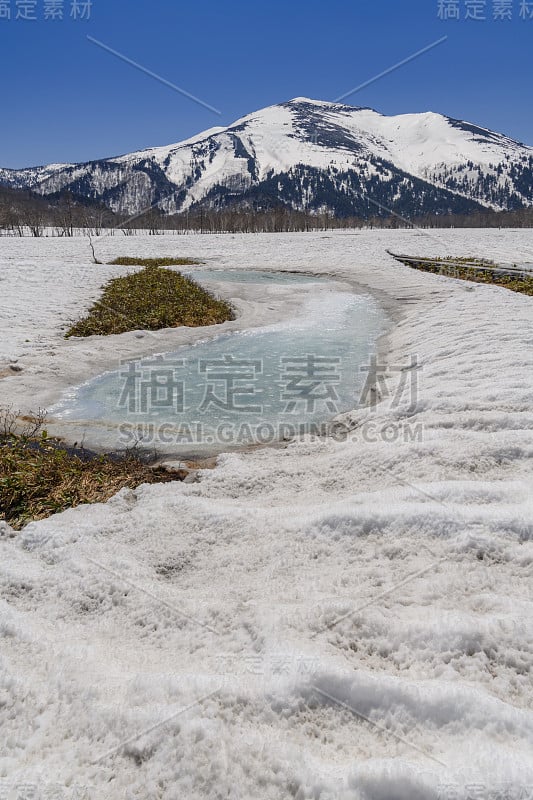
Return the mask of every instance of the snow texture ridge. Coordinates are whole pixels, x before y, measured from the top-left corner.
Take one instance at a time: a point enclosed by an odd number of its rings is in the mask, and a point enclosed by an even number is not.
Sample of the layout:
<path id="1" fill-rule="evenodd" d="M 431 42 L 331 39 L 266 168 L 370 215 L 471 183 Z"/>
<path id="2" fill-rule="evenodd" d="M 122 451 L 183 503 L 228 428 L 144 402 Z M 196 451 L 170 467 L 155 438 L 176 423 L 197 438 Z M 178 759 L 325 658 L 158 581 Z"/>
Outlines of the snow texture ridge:
<path id="1" fill-rule="evenodd" d="M 533 375 L 531 298 L 486 285 L 476 285 L 411 270 L 387 257 L 385 248 L 423 254 L 531 257 L 532 240 L 529 231 L 376 231 L 281 235 L 179 237 L 179 255 L 200 257 L 210 266 L 307 270 L 354 281 L 379 297 L 395 321 L 379 356 L 389 365 L 406 365 L 415 354 L 421 367 L 415 407 L 408 398 L 393 407 L 385 396 L 376 408 L 350 412 L 350 438 L 295 442 L 283 448 L 221 455 L 216 469 L 203 471 L 198 483 L 145 486 L 123 491 L 106 504 L 78 508 L 27 526 L 20 535 L 0 526 L 0 786 L 37 785 L 42 791 L 57 783 L 70 798 L 75 785 L 86 787 L 90 798 L 164 799 L 437 800 L 450 797 L 518 800 L 530 796 L 533 785 L 531 682 L 533 659 L 531 577 L 533 561 Z M 111 366 L 129 345 L 129 336 L 64 342 L 60 328 L 66 313 L 75 314 L 94 300 L 101 282 L 82 239 L 0 240 L 6 314 L 1 319 L 0 373 L 15 358 L 23 371 L 0 379 L 3 396 L 29 405 L 73 363 L 79 373 Z M 140 256 L 175 251 L 177 237 L 138 237 L 134 241 Z M 131 251 L 131 240 L 107 237 L 96 244 L 103 262 Z M 370 436 L 368 431 L 422 425 L 422 438 Z M 148 344 L 157 353 L 169 342 L 157 337 Z M 37 287 L 43 303 L 31 303 Z"/>

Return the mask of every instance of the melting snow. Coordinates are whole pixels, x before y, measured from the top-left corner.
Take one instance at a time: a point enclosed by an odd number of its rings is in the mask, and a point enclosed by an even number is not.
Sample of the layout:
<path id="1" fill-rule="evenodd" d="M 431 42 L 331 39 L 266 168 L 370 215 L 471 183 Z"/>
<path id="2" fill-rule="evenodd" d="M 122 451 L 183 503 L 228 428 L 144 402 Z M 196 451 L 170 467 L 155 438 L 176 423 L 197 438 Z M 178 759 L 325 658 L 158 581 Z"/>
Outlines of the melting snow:
<path id="1" fill-rule="evenodd" d="M 106 238 L 96 245 L 103 261 L 123 254 L 199 256 L 217 267 L 305 269 L 355 280 L 381 300 L 397 322 L 381 350 L 389 366 L 404 366 L 415 353 L 420 365 L 417 403 L 384 401 L 375 409 L 349 414 L 354 439 L 298 442 L 284 448 L 223 455 L 198 483 L 151 486 L 122 492 L 105 505 L 78 508 L 28 526 L 17 537 L 0 527 L 0 722 L 4 741 L 0 755 L 0 785 L 85 786 L 94 798 L 310 798 L 349 800 L 529 797 L 533 786 L 531 689 L 533 524 L 532 299 L 500 289 L 416 272 L 391 260 L 384 250 L 530 260 L 533 243 L 530 231 L 404 231 L 287 235 Z M 0 381 L 3 398 L 27 406 L 79 375 L 96 372 L 136 346 L 157 352 L 193 333 L 163 333 L 141 343 L 133 336 L 63 342 L 60 328 L 66 317 L 80 313 L 97 295 L 103 274 L 90 264 L 85 241 L 0 239 L 3 304 L 1 327 L 2 370 L 15 357 L 23 370 Z M 369 433 L 401 425 L 422 425 L 422 439 L 389 438 Z M 250 295 L 241 300 L 242 321 L 263 313 Z"/>

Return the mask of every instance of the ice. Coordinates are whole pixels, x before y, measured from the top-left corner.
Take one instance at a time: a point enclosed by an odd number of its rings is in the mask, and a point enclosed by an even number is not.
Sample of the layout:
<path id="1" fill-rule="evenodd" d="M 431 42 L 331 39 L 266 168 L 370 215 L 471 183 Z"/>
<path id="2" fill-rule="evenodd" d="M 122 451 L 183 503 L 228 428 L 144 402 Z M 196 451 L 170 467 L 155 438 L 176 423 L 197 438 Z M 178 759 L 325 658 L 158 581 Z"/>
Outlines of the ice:
<path id="1" fill-rule="evenodd" d="M 122 449 L 126 444 L 111 426 L 127 420 L 132 425 L 138 424 L 139 438 L 152 429 L 151 446 L 163 446 L 151 424 L 172 427 L 176 432 L 175 443 L 169 442 L 166 451 L 192 451 L 188 433 L 194 430 L 194 445 L 210 445 L 216 450 L 292 438 L 295 431 L 320 431 L 320 425 L 359 405 L 369 373 L 370 356 L 384 324 L 383 314 L 371 297 L 329 290 L 331 285 L 324 279 L 280 273 L 257 273 L 240 271 L 196 270 L 192 275 L 206 285 L 230 282 L 276 287 L 286 285 L 298 287 L 299 283 L 317 286 L 297 317 L 248 332 L 225 335 L 149 359 L 133 362 L 68 391 L 64 400 L 50 409 L 51 416 L 57 420 L 86 421 L 83 440 L 88 448 L 106 445 L 108 450 Z M 153 397 L 151 375 L 156 376 L 161 369 L 166 387 L 162 404 Z M 144 385 L 147 399 L 145 409 L 138 400 Z M 318 380 L 317 388 L 308 395 L 299 387 L 311 387 Z M 130 391 L 128 381 L 133 371 L 136 376 Z M 101 422 L 110 423 L 106 437 Z M 224 380 L 225 376 L 231 379 L 230 389 Z M 296 378 L 295 390 L 291 394 L 290 387 Z"/>
<path id="2" fill-rule="evenodd" d="M 348 440 L 296 441 L 283 447 L 222 454 L 215 469 L 201 471 L 199 482 L 145 486 L 121 492 L 106 504 L 80 507 L 27 526 L 21 534 L 0 530 L 0 787 L 34 784 L 42 793 L 57 783 L 72 795 L 74 785 L 85 786 L 93 798 L 232 798 L 350 800 L 524 799 L 533 785 L 531 688 L 533 524 L 532 300 L 504 289 L 425 274 L 394 262 L 384 250 L 426 255 L 467 255 L 530 262 L 533 240 L 530 230 L 464 230 L 427 232 L 412 230 L 245 236 L 134 236 L 97 240 L 97 251 L 102 262 L 121 255 L 198 257 L 211 269 L 291 269 L 321 274 L 371 293 L 396 323 L 380 343 L 380 358 L 401 368 L 416 353 L 421 367 L 415 408 L 407 398 L 395 406 L 386 395 L 374 410 L 354 409 L 346 415 L 353 432 Z M 0 375 L 13 356 L 24 369 L 0 379 L 2 402 L 15 402 L 24 410 L 57 400 L 62 390 L 115 367 L 117 359 L 170 352 L 207 336 L 199 331 L 163 332 L 137 340 L 134 335 L 63 341 L 61 325 L 87 310 L 107 278 L 128 270 L 91 264 L 86 240 L 0 240 L 2 302 Z M 241 316 L 223 334 L 297 318 L 303 307 L 290 294 L 314 293 L 317 286 L 287 285 L 283 291 L 252 283 L 230 289 Z M 369 435 L 387 425 L 423 425 L 420 440 Z"/>

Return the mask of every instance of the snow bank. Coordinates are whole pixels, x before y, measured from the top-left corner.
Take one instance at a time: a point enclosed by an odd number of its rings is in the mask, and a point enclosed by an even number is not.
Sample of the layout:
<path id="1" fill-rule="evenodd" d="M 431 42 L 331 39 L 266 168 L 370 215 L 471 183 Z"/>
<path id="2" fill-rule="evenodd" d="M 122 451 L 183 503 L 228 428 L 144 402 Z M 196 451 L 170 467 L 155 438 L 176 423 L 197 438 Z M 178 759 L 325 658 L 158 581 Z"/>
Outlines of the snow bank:
<path id="1" fill-rule="evenodd" d="M 353 280 L 376 294 L 397 323 L 381 349 L 396 387 L 413 355 L 420 366 L 416 396 L 384 394 L 375 409 L 353 412 L 343 419 L 348 438 L 297 442 L 284 448 L 222 455 L 215 470 L 203 472 L 199 483 L 149 486 L 123 491 L 105 505 L 81 507 L 29 526 L 14 538 L 7 525 L 0 529 L 0 717 L 4 743 L 0 755 L 0 786 L 14 793 L 23 785 L 98 798 L 319 798 L 323 800 L 435 800 L 448 797 L 525 798 L 533 791 L 531 686 L 533 525 L 532 300 L 506 291 L 415 272 L 390 260 L 384 250 L 529 259 L 533 243 L 529 231 L 375 232 L 265 236 L 107 238 L 99 243 L 102 259 L 123 254 L 200 256 L 214 266 L 307 269 Z M 170 338 L 61 341 L 65 313 L 81 312 L 93 299 L 101 281 L 82 241 L 36 241 L 0 240 L 5 314 L 1 322 L 2 372 L 15 358 L 22 369 L 0 380 L 1 395 L 29 405 L 75 377 L 102 370 L 121 352 L 160 350 Z M 251 297 L 242 306 L 244 316 L 254 313 Z"/>

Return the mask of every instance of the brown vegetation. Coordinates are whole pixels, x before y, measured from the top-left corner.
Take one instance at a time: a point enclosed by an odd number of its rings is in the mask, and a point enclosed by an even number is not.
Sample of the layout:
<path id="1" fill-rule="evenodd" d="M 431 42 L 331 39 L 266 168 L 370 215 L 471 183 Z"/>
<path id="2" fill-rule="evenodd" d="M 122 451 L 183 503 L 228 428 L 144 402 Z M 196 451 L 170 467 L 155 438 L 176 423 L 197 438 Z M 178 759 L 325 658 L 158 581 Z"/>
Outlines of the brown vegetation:
<path id="1" fill-rule="evenodd" d="M 126 276 L 113 279 L 105 286 L 101 299 L 92 306 L 86 318 L 73 325 L 65 337 L 118 334 L 134 330 L 156 330 L 184 326 L 194 327 L 218 324 L 234 319 L 234 313 L 230 305 L 204 289 L 194 281 L 175 271 L 162 268 L 159 264 L 196 263 L 185 259 L 137 259 L 121 258 L 112 263 L 149 264 L 144 269 Z"/>
<path id="2" fill-rule="evenodd" d="M 0 408 L 0 518 L 16 529 L 20 529 L 31 520 L 39 520 L 81 504 L 105 502 L 124 487 L 135 488 L 142 484 L 183 480 L 187 471 L 170 472 L 162 468 L 152 468 L 134 451 L 115 456 L 98 455 L 79 449 L 67 448 L 57 440 L 49 439 L 43 427 L 45 416 L 41 411 L 34 417 L 20 418 L 12 408 Z"/>

